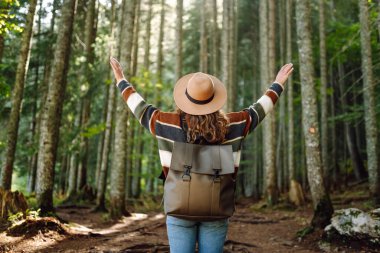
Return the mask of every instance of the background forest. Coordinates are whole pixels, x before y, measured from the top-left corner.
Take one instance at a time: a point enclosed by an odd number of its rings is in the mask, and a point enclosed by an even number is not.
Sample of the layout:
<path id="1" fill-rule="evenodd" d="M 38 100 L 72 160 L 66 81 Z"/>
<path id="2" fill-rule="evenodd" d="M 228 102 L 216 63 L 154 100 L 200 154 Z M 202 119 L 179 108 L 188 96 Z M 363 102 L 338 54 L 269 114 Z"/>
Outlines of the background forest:
<path id="1" fill-rule="evenodd" d="M 116 87 L 109 63 L 110 55 L 119 59 L 125 70 L 125 76 L 148 101 L 166 111 L 175 110 L 171 92 L 177 79 L 187 73 L 201 71 L 217 76 L 226 84 L 229 96 L 225 111 L 240 110 L 249 106 L 264 93 L 283 64 L 293 62 L 295 70 L 274 112 L 245 140 L 238 177 L 237 195 L 252 198 L 256 200 L 265 199 L 270 206 L 287 199 L 299 206 L 305 201 L 304 193 L 314 206 L 313 226 L 325 226 L 333 211 L 329 194 L 349 189 L 354 185 L 366 184 L 369 208 L 380 205 L 379 127 L 380 117 L 380 0 L 375 0 L 190 0 L 28 0 L 1 0 L 0 5 L 0 120 L 1 188 L 18 190 L 26 195 L 30 204 L 45 213 L 53 211 L 56 204 L 96 201 L 96 209 L 109 212 L 113 217 L 121 217 L 135 201 L 160 201 L 163 190 L 162 180 L 158 179 L 161 169 L 156 142 L 129 112 Z"/>

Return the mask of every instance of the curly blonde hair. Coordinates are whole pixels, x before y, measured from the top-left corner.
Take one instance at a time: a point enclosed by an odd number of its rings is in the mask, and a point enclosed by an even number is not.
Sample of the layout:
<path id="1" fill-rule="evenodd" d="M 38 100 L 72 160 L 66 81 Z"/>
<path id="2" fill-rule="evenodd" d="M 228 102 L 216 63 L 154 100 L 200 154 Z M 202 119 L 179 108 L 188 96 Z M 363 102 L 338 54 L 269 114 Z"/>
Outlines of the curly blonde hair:
<path id="1" fill-rule="evenodd" d="M 187 142 L 193 143 L 197 140 L 201 140 L 202 144 L 202 138 L 208 143 L 213 144 L 217 144 L 223 142 L 228 131 L 229 120 L 226 115 L 223 111 L 219 110 L 213 113 L 204 115 L 194 115 L 188 114 L 184 112 L 179 109 L 177 109 L 181 116 L 186 122 L 187 128 Z"/>

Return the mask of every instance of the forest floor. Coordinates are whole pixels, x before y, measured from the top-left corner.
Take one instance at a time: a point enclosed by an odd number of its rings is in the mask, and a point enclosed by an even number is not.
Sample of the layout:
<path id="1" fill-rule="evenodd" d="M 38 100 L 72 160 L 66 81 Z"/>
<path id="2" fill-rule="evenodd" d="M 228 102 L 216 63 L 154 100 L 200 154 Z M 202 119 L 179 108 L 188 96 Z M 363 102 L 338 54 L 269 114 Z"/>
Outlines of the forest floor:
<path id="1" fill-rule="evenodd" d="M 44 233 L 40 232 L 32 236 L 7 236 L 4 232 L 0 234 L 0 252 L 63 252 L 96 253 L 101 252 L 105 253 L 128 252 L 169 252 L 169 248 L 166 234 L 165 217 L 161 212 L 152 212 L 139 213 L 134 210 L 131 217 L 125 217 L 117 221 L 110 221 L 105 214 L 91 212 L 91 206 L 68 206 L 57 208 L 57 214 L 63 219 L 69 222 L 67 232 L 60 232 L 53 230 Z M 360 248 L 354 248 L 344 245 L 333 245 L 320 242 L 322 231 L 315 232 L 301 240 L 296 236 L 296 232 L 308 226 L 312 216 L 312 209 L 310 205 L 301 208 L 291 209 L 285 205 L 272 209 L 263 207 L 262 203 L 253 203 L 248 199 L 241 199 L 237 205 L 237 210 L 231 219 L 224 252 L 266 252 L 270 253 L 281 252 L 297 252 L 301 253 L 322 252 L 380 252 L 374 249 Z M 336 210 L 345 207 L 363 207 L 363 199 L 359 197 L 357 202 L 343 200 L 338 198 L 333 202 L 337 203 Z"/>

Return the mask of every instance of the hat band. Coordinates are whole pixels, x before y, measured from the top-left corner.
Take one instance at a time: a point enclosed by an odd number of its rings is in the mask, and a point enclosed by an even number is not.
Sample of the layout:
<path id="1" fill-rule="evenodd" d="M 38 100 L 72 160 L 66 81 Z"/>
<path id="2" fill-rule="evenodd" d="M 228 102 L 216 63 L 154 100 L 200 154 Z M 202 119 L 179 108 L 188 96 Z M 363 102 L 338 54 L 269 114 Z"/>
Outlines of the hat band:
<path id="1" fill-rule="evenodd" d="M 193 98 L 188 94 L 187 89 L 186 89 L 185 93 L 188 99 L 192 102 L 196 104 L 200 104 L 201 105 L 206 104 L 212 101 L 214 97 L 214 94 L 211 94 L 213 95 L 209 98 L 205 100 L 198 100 Z"/>

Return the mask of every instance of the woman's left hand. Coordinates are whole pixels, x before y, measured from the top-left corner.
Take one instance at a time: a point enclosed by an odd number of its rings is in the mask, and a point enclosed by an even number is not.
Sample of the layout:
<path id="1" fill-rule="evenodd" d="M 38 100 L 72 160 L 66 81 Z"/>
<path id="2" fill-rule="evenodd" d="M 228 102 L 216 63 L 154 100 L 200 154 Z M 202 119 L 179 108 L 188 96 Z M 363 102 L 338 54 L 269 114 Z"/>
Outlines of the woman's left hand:
<path id="1" fill-rule="evenodd" d="M 114 75 L 117 82 L 118 84 L 121 80 L 125 79 L 123 72 L 123 70 L 120 64 L 115 58 L 111 57 L 110 58 L 110 63 L 113 70 Z"/>

